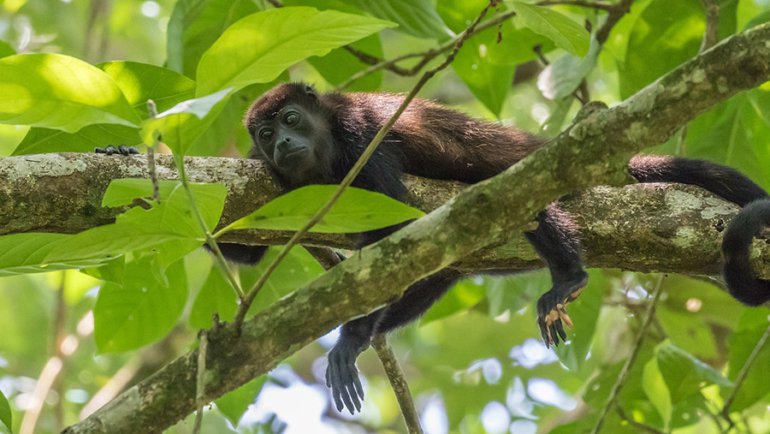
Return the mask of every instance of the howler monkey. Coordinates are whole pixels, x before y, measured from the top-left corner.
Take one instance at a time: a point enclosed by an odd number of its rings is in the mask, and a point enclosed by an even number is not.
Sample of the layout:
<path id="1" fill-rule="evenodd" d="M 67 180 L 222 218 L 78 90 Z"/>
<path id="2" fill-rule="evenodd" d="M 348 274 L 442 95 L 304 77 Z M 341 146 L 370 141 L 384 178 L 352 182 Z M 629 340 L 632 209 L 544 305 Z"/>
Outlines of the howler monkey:
<path id="1" fill-rule="evenodd" d="M 250 157 L 266 161 L 285 191 L 312 183 L 329 184 L 339 183 L 380 128 L 403 101 L 403 96 L 384 93 L 318 93 L 305 83 L 282 84 L 266 93 L 251 106 L 245 117 L 245 124 L 254 142 Z M 478 120 L 426 100 L 416 99 L 411 103 L 353 183 L 357 187 L 375 191 L 403 200 L 406 192 L 400 177 L 404 173 L 425 177 L 474 183 L 496 175 L 540 147 L 545 140 L 516 129 Z M 415 319 L 427 310 L 462 274 L 449 268 L 414 283 L 398 301 L 368 315 L 344 324 L 338 341 L 330 352 L 326 378 L 338 409 L 360 410 L 363 393 L 355 363 L 357 357 L 369 344 L 374 334 L 390 331 Z M 580 242 L 567 215 L 552 205 L 537 215 L 538 227 L 525 235 L 549 267 L 553 286 L 537 302 L 538 323 L 546 345 L 556 345 L 567 338 L 562 323 L 569 320 L 563 306 L 577 296 L 588 279 L 580 258 Z M 736 170 L 709 162 L 662 156 L 635 156 L 629 163 L 629 172 L 640 182 L 674 182 L 698 185 L 727 200 L 743 206 L 768 194 Z M 728 254 L 727 267 L 736 266 L 740 273 L 726 272 L 731 293 L 745 304 L 758 304 L 767 300 L 770 292 L 754 280 L 748 264 L 748 244 L 757 227 L 748 228 L 730 227 L 737 235 L 725 250 Z M 251 263 L 258 262 L 265 248 L 223 244 L 223 253 L 232 260 Z M 396 229 L 362 233 L 360 247 L 371 243 Z"/>

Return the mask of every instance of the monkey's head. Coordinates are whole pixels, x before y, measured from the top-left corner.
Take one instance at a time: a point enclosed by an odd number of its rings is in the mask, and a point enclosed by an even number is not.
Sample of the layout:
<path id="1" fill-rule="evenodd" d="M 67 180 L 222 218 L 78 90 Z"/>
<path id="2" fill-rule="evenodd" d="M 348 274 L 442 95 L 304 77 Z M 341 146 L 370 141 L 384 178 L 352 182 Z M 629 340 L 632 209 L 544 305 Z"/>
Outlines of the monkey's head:
<path id="1" fill-rule="evenodd" d="M 318 95 L 311 86 L 301 83 L 290 83 L 280 85 L 267 92 L 250 107 L 246 114 L 244 122 L 254 144 L 249 157 L 266 161 L 278 176 L 280 181 L 290 188 L 313 183 L 323 183 L 334 182 L 330 178 L 332 157 L 334 152 L 333 140 L 328 113 L 323 107 Z"/>

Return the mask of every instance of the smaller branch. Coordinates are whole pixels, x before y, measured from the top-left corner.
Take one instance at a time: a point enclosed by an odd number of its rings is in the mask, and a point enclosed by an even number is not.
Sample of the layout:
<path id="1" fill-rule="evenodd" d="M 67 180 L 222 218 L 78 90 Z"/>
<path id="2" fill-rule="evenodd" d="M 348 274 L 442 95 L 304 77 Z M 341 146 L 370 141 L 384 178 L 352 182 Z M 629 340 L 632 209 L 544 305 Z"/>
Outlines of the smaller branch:
<path id="1" fill-rule="evenodd" d="M 345 81 L 337 86 L 336 90 L 342 90 L 346 88 L 356 81 L 381 69 L 385 69 L 402 76 L 413 76 L 420 72 L 427 64 L 439 55 L 454 48 L 458 41 L 464 38 L 467 39 L 466 33 L 464 32 L 454 38 L 448 41 L 437 48 L 417 53 L 411 53 L 399 56 L 389 60 L 384 60 L 352 75 Z M 501 24 L 508 19 L 516 15 L 515 11 L 508 11 L 488 21 L 479 24 L 473 34 L 478 33 Z M 417 64 L 410 68 L 406 69 L 398 67 L 396 64 L 404 60 L 413 58 L 422 58 Z"/>
<path id="2" fill-rule="evenodd" d="M 288 254 L 292 247 L 296 245 L 303 236 L 325 216 L 355 179 L 398 119 L 425 84 L 438 72 L 446 68 L 453 60 L 466 40 L 475 33 L 478 25 L 490 9 L 497 5 L 497 0 L 490 0 L 474 22 L 465 30 L 456 42 L 453 50 L 441 64 L 434 68 L 425 72 L 391 117 L 387 120 L 364 150 L 359 158 L 340 183 L 336 191 L 324 206 L 298 231 L 292 237 L 270 264 L 251 289 L 242 300 L 234 322 L 236 330 L 240 330 L 248 310 L 254 299 L 273 272 Z"/>
<path id="3" fill-rule="evenodd" d="M 611 31 L 624 15 L 628 13 L 633 2 L 633 0 L 621 0 L 618 4 L 614 5 L 612 9 L 608 9 L 608 16 L 604 23 L 598 31 L 596 35 L 597 41 L 602 46 L 607 40 Z"/>
<path id="4" fill-rule="evenodd" d="M 375 350 L 382 364 L 398 402 L 408 430 L 409 434 L 422 434 L 422 429 L 419 420 L 419 416 L 415 407 L 413 399 L 403 372 L 392 349 L 388 344 L 384 334 L 379 334 L 372 340 L 372 346 Z"/>
<path id="5" fill-rule="evenodd" d="M 631 354 L 622 368 L 620 374 L 611 391 L 607 401 L 592 431 L 592 434 L 599 434 L 605 419 L 611 409 L 616 406 L 616 402 L 620 392 L 637 358 L 647 331 L 654 317 L 657 304 L 662 291 L 662 284 L 666 275 L 660 275 L 652 296 L 650 303 L 647 308 L 642 324 L 639 331 Z"/>
<path id="6" fill-rule="evenodd" d="M 199 334 L 199 345 L 197 361 L 196 390 L 196 402 L 197 407 L 195 421 L 192 433 L 196 434 L 200 433 L 203 413 L 203 408 L 206 403 L 205 397 L 206 375 L 206 359 L 208 347 L 208 336 L 206 330 L 201 330 Z"/>
<path id="7" fill-rule="evenodd" d="M 706 14 L 706 28 L 700 49 L 700 53 L 714 46 L 718 41 L 718 33 L 720 17 L 720 13 L 719 6 L 715 0 L 701 0 Z"/>
<path id="8" fill-rule="evenodd" d="M 557 5 L 574 6 L 589 8 L 593 9 L 606 11 L 610 11 L 617 7 L 616 5 L 612 4 L 581 0 L 542 0 L 536 3 L 536 5 L 541 6 L 555 6 Z"/>
<path id="9" fill-rule="evenodd" d="M 147 147 L 147 155 L 148 171 L 153 187 L 152 201 L 159 202 L 159 185 L 155 161 L 155 152 L 160 142 L 159 134 L 153 134 L 153 143 Z M 152 119 L 156 118 L 158 113 L 156 104 L 153 100 L 148 99 L 146 104 L 148 109 L 149 115 Z"/>
<path id="10" fill-rule="evenodd" d="M 729 423 L 726 432 L 736 425 L 730 416 L 730 408 L 734 402 L 738 393 L 745 381 L 751 368 L 770 337 L 770 327 L 768 327 L 760 338 L 742 367 L 736 379 L 734 388 L 729 396 L 726 400 L 721 413 L 722 417 Z"/>

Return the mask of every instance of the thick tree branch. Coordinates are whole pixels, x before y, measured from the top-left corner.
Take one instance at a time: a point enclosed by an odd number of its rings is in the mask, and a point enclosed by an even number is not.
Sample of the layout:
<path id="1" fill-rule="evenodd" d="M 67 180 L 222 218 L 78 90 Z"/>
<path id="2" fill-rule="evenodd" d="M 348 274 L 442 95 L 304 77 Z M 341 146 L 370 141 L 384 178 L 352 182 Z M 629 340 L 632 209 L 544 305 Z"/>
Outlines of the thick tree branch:
<path id="1" fill-rule="evenodd" d="M 757 86 L 770 78 L 770 25 L 763 25 L 725 41 L 675 70 L 616 107 L 587 115 L 544 148 L 494 178 L 468 188 L 446 204 L 400 231 L 362 250 L 300 290 L 280 300 L 245 323 L 239 337 L 229 326 L 211 332 L 207 365 L 212 380 L 205 397 L 212 399 L 269 370 L 281 360 L 330 330 L 339 323 L 373 310 L 397 298 L 409 284 L 525 227 L 536 212 L 563 195 L 599 184 L 617 183 L 626 179 L 621 169 L 629 156 L 643 147 L 661 143 L 698 114 L 740 91 Z M 161 431 L 195 409 L 196 352 L 191 352 L 168 365 L 83 421 L 69 428 L 68 433 L 92 432 L 117 433 L 134 432 L 138 425 L 147 432 Z"/>
<path id="2" fill-rule="evenodd" d="M 696 187 L 666 184 L 634 184 L 622 187 L 596 187 L 561 200 L 561 208 L 571 213 L 579 224 L 584 242 L 586 264 L 593 267 L 611 267 L 642 271 L 657 271 L 716 276 L 720 273 L 720 233 L 739 208 Z M 0 160 L 0 234 L 39 231 L 77 232 L 95 226 L 111 222 L 121 209 L 101 208 L 101 196 L 112 178 L 146 176 L 146 156 L 107 156 L 99 154 L 71 153 L 11 157 Z M 229 187 L 222 226 L 262 205 L 276 195 L 279 191 L 260 161 L 219 158 L 189 158 L 187 162 L 189 175 L 194 182 L 222 182 Z M 519 231 L 476 254 L 458 260 L 453 266 L 468 271 L 498 269 L 515 271 L 532 269 L 542 266 L 536 254 Z M 467 187 L 461 183 L 406 177 L 411 204 L 426 211 L 434 210 Z M 225 236 L 223 240 L 250 244 L 283 244 L 292 234 L 283 232 L 243 231 Z M 303 241 L 308 245 L 353 248 L 353 239 L 342 235 L 310 234 Z M 770 277 L 770 246 L 763 242 L 757 242 L 755 265 L 762 275 Z M 158 172 L 160 179 L 176 179 L 173 161 L 169 156 L 158 156 Z"/>

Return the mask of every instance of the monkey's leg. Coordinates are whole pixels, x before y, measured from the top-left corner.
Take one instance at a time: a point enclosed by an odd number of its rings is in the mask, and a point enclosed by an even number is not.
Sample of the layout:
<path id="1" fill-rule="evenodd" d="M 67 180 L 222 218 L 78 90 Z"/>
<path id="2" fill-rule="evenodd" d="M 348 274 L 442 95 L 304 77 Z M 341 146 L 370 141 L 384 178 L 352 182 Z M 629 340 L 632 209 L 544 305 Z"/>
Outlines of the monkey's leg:
<path id="1" fill-rule="evenodd" d="M 552 280 L 552 288 L 539 299 L 537 304 L 538 324 L 546 346 L 558 345 L 560 339 L 566 342 L 566 334 L 564 330 L 563 323 L 571 325 L 571 321 L 564 307 L 567 303 L 577 298 L 581 290 L 587 283 L 587 274 L 583 268 L 580 256 L 580 242 L 573 224 L 568 215 L 560 210 L 554 205 L 550 205 L 546 210 L 538 214 L 538 228 L 534 231 L 525 234 L 528 239 L 548 265 Z"/>
<path id="2" fill-rule="evenodd" d="M 381 309 L 364 317 L 348 322 L 341 327 L 339 339 L 328 355 L 328 365 L 326 373 L 326 382 L 331 391 L 337 410 L 341 412 L 344 406 L 352 414 L 361 409 L 361 401 L 364 396 L 355 362 L 359 354 L 369 346 L 378 324 L 382 319 L 385 309 Z"/>
<path id="3" fill-rule="evenodd" d="M 264 256 L 269 246 L 259 246 L 245 245 L 233 243 L 216 243 L 225 258 L 231 261 L 242 264 L 253 265 L 257 264 Z M 204 244 L 205 248 L 210 251 L 211 250 L 208 245 Z"/>
<path id="4" fill-rule="evenodd" d="M 367 316 L 350 322 L 342 326 L 339 340 L 328 356 L 328 366 L 326 375 L 327 385 L 331 390 L 338 412 L 344 407 L 354 414 L 354 410 L 360 411 L 363 392 L 355 364 L 356 357 L 369 346 L 375 333 L 384 333 L 415 320 L 421 315 L 448 290 L 452 283 L 462 276 L 458 271 L 446 269 L 438 272 L 415 283 L 407 289 L 403 297 L 394 303 Z"/>

